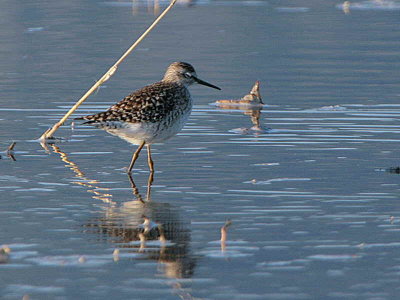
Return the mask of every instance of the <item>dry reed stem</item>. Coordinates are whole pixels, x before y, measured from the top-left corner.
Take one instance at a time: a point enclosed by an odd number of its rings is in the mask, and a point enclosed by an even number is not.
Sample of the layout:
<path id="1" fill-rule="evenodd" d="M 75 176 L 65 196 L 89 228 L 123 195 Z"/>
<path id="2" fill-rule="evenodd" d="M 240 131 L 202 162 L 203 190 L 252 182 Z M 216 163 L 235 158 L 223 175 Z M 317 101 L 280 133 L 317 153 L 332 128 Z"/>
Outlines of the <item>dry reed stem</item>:
<path id="1" fill-rule="evenodd" d="M 168 7 L 162 12 L 148 28 L 131 46 L 117 61 L 89 90 L 79 99 L 76 103 L 54 126 L 43 133 L 39 140 L 44 143 L 48 139 L 52 139 L 54 134 L 57 130 L 80 105 L 101 85 L 109 79 L 116 71 L 118 66 L 137 46 L 147 35 L 159 22 L 168 12 L 173 6 L 177 0 L 172 0 Z"/>
<path id="2" fill-rule="evenodd" d="M 8 148 L 7 151 L 9 151 L 9 152 L 14 150 L 14 148 L 16 144 L 16 142 L 12 142 Z"/>

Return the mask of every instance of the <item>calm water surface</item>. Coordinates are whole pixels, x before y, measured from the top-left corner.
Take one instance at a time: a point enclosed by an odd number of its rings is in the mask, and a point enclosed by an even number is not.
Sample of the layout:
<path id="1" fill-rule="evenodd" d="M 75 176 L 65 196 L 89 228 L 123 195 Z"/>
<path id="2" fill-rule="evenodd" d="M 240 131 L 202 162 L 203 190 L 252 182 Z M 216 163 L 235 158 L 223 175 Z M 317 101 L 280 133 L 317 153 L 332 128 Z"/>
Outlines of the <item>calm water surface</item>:
<path id="1" fill-rule="evenodd" d="M 42 1 L 33 3 L 1 2 L 0 7 L 0 152 L 0 244 L 8 245 L 12 253 L 0 256 L 0 299 L 21 299 L 25 294 L 33 299 L 396 299 L 400 294 L 400 233 L 399 176 L 400 106 L 400 47 L 399 16 L 395 1 L 383 10 L 377 3 L 361 2 L 347 15 L 332 1 L 220 1 L 178 5 L 127 60 L 113 77 L 77 111 L 76 116 L 103 110 L 133 90 L 160 79 L 167 65 L 178 60 L 193 63 L 200 77 L 222 88 L 221 92 L 201 86 L 191 88 L 196 103 L 191 118 L 182 132 L 166 143 L 154 146 L 155 176 L 151 190 L 147 189 L 148 169 L 143 152 L 131 181 L 124 172 L 134 148 L 123 141 L 100 130 L 76 124 L 73 130 L 69 122 L 55 134 L 66 140 L 44 148 L 35 140 L 63 114 L 108 68 L 155 17 L 145 3 L 90 1 Z M 220 99 L 237 99 L 248 93 L 255 80 L 260 80 L 263 99 L 267 105 L 259 112 L 209 105 Z M 220 228 L 230 219 L 225 246 L 220 244 Z M 15 161 L 4 152 L 12 141 L 16 141 Z M 260 120 L 261 131 L 252 130 L 251 114 Z M 149 218 L 149 226 L 143 225 L 144 217 Z"/>

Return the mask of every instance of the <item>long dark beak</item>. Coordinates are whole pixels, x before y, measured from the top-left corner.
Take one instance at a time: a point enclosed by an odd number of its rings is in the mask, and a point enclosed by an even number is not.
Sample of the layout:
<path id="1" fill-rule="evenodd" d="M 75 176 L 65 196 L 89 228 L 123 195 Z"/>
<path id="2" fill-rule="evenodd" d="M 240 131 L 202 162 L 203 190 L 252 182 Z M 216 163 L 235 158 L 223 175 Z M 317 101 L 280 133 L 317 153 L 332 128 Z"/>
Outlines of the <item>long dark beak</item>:
<path id="1" fill-rule="evenodd" d="M 220 88 L 216 86 L 204 81 L 199 79 L 199 78 L 193 76 L 192 78 L 199 84 L 213 88 L 218 90 L 222 90 Z"/>

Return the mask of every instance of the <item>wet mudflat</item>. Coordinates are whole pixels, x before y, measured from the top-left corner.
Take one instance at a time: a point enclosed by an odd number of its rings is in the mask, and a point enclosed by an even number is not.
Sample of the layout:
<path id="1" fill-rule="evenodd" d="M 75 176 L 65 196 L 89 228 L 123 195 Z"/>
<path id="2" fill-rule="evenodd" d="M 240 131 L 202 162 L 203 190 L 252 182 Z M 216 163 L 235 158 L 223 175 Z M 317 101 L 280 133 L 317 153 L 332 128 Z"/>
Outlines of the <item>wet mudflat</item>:
<path id="1" fill-rule="evenodd" d="M 392 299 L 399 295 L 400 259 L 399 162 L 400 106 L 399 72 L 400 39 L 396 1 L 383 8 L 371 2 L 360 2 L 347 15 L 335 3 L 303 2 L 198 2 L 191 6 L 179 5 L 120 68 L 114 77 L 80 108 L 76 116 L 103 110 L 133 90 L 160 79 L 167 65 L 176 60 L 191 62 L 200 77 L 221 87 L 222 92 L 198 86 L 190 88 L 195 104 L 190 120 L 181 133 L 164 144 L 154 145 L 155 172 L 153 185 L 148 189 L 148 166 L 143 152 L 130 179 L 124 172 L 135 147 L 98 129 L 68 123 L 56 133 L 66 141 L 42 148 L 36 139 L 63 114 L 154 19 L 147 6 L 128 2 L 64 2 L 41 1 L 35 4 L 1 3 L 0 102 L 0 244 L 8 245 L 12 252 L 0 252 L 0 296 L 5 299 L 21 299 L 25 294 L 33 299 Z M 217 107 L 214 102 L 221 99 L 238 99 L 247 94 L 256 80 L 260 80 L 260 90 L 265 106 L 255 109 L 247 107 Z M 230 219 L 226 242 L 221 244 L 221 227 Z M 5 153 L 12 141 L 16 141 L 14 160 Z M 260 130 L 252 129 L 255 119 L 259 120 Z"/>

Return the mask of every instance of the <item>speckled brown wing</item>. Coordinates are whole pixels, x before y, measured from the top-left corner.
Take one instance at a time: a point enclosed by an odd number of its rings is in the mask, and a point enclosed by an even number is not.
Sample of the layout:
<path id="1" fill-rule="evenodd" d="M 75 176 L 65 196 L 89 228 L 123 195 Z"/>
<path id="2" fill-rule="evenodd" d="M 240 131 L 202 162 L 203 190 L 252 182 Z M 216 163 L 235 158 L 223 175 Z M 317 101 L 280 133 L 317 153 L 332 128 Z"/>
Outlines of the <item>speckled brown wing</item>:
<path id="1" fill-rule="evenodd" d="M 181 105 L 180 101 L 185 98 L 187 91 L 185 87 L 181 85 L 173 83 L 158 82 L 151 85 L 146 86 L 138 90 L 127 96 L 122 100 L 108 109 L 107 111 L 96 114 L 83 117 L 82 119 L 87 120 L 86 124 L 104 123 L 113 122 L 127 122 L 131 123 L 146 122 L 158 122 L 170 112 L 174 110 L 177 105 Z"/>

